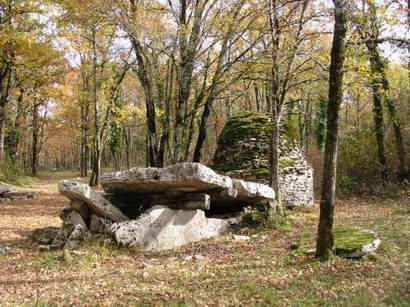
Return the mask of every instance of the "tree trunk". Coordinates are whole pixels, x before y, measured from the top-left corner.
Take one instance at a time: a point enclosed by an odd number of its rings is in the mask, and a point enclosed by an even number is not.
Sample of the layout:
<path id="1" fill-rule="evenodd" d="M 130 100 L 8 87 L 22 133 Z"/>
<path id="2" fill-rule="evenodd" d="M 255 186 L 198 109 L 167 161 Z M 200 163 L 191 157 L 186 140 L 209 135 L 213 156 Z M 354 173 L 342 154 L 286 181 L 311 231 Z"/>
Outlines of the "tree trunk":
<path id="1" fill-rule="evenodd" d="M 212 99 L 208 98 L 206 101 L 203 112 L 201 116 L 201 120 L 199 129 L 198 134 L 197 142 L 195 148 L 193 158 L 193 162 L 200 162 L 201 160 L 201 156 L 202 148 L 206 138 L 206 134 L 207 122 L 211 112 L 212 103 Z"/>
<path id="2" fill-rule="evenodd" d="M 39 104 L 35 102 L 34 101 L 32 113 L 33 118 L 32 127 L 32 176 L 35 177 L 38 175 L 38 134 L 39 130 L 38 121 L 38 110 Z"/>
<path id="3" fill-rule="evenodd" d="M 347 28 L 347 21 L 345 4 L 344 0 L 334 0 L 334 10 L 335 20 L 333 40 L 331 54 L 331 63 L 329 71 L 329 103 L 327 113 L 327 135 L 325 148 L 322 191 L 320 206 L 320 215 L 316 248 L 316 257 L 322 260 L 327 260 L 332 257 L 334 245 L 333 229 L 334 207 L 335 190 L 336 184 L 337 155 L 339 128 L 339 116 L 343 95 L 343 68 L 345 53 L 345 43 Z"/>
<path id="4" fill-rule="evenodd" d="M 389 169 L 387 159 L 386 149 L 385 144 L 385 133 L 384 124 L 383 107 L 379 85 L 378 85 L 377 81 L 373 81 L 371 86 L 373 94 L 373 109 L 374 125 L 376 137 L 377 146 L 378 150 L 379 170 L 383 186 L 387 183 L 389 175 Z"/>
<path id="5" fill-rule="evenodd" d="M 93 63 L 93 91 L 92 95 L 93 99 L 94 115 L 94 129 L 93 133 L 94 141 L 94 151 L 92 175 L 90 179 L 89 186 L 97 186 L 99 185 L 101 154 L 100 126 L 99 119 L 100 121 L 100 109 L 98 93 L 98 88 L 97 65 L 98 65 L 96 39 L 96 30 L 94 27 L 92 30 L 93 40 L 92 38 Z"/>
<path id="6" fill-rule="evenodd" d="M 401 127 L 401 123 L 397 115 L 396 107 L 390 96 L 390 89 L 389 82 L 386 75 L 386 70 L 385 63 L 381 57 L 376 43 L 370 42 L 366 44 L 370 54 L 370 63 L 373 77 L 372 86 L 374 102 L 376 132 L 379 149 L 379 160 L 381 162 L 383 184 L 387 180 L 388 172 L 386 154 L 381 152 L 386 149 L 380 148 L 383 134 L 383 144 L 384 142 L 384 130 L 381 125 L 383 124 L 383 117 L 382 108 L 383 100 L 386 104 L 390 119 L 393 127 L 395 138 L 395 143 L 397 159 L 398 163 L 397 178 L 399 182 L 403 182 L 406 178 L 406 152 Z M 381 156 L 383 153 L 384 157 Z"/>
<path id="7" fill-rule="evenodd" d="M 280 100 L 280 70 L 278 62 L 279 60 L 280 36 L 281 35 L 279 21 L 278 4 L 276 0 L 270 0 L 269 5 L 269 16 L 270 32 L 272 40 L 271 54 L 272 60 L 272 64 L 270 78 L 270 85 L 269 98 L 270 102 L 269 104 L 271 108 L 270 111 L 272 115 L 272 129 L 270 145 L 270 166 L 271 170 L 270 177 L 270 184 L 275 192 L 276 201 L 280 204 L 281 202 L 281 197 L 279 185 L 279 155 L 280 133 L 280 125 L 283 106 Z"/>

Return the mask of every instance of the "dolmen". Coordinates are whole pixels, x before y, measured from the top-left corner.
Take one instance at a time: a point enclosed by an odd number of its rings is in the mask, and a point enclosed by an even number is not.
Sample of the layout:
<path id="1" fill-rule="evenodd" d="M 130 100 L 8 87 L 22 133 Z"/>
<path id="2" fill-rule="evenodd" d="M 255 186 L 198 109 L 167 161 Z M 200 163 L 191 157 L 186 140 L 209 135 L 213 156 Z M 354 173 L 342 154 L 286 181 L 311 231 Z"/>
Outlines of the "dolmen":
<path id="1" fill-rule="evenodd" d="M 159 251 L 174 248 L 220 235 L 228 231 L 230 224 L 229 219 L 215 218 L 222 214 L 240 212 L 244 208 L 265 203 L 274 208 L 275 193 L 269 186 L 258 183 L 234 179 L 218 174 L 204 164 L 185 162 L 162 168 L 135 168 L 125 171 L 102 174 L 101 185 L 104 191 L 94 189 L 85 184 L 73 181 L 64 180 L 59 183 L 59 192 L 70 200 L 70 206 L 64 209 L 61 215 L 63 226 L 50 244 L 51 248 L 64 247 L 68 248 L 75 247 L 79 241 L 89 238 L 93 234 L 106 234 L 112 236 L 118 244 L 132 247 L 145 251 Z"/>

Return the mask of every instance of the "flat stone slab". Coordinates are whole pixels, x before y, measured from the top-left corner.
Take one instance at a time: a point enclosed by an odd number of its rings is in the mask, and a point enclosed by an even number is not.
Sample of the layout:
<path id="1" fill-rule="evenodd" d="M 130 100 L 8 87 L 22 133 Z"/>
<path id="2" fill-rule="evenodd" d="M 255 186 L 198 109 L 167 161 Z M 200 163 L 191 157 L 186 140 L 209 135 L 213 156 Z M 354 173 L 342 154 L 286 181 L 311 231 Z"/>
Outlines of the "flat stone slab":
<path id="1" fill-rule="evenodd" d="M 155 194 L 169 192 L 198 192 L 212 190 L 229 190 L 233 188 L 233 183 L 230 177 L 219 175 L 209 168 L 202 164 L 185 162 L 173 165 L 163 168 L 133 168 L 127 171 L 103 174 L 101 177 L 101 184 L 105 191 L 109 193 L 122 193 Z"/>
<path id="2" fill-rule="evenodd" d="M 154 206 L 139 217 L 134 220 L 116 223 L 112 224 L 109 228 L 115 239 L 121 245 L 133 247 L 146 251 L 158 251 L 176 248 L 187 244 L 216 236 L 225 232 L 229 226 L 229 222 L 219 219 L 207 219 L 203 210 L 176 210 L 163 206 Z"/>
<path id="3" fill-rule="evenodd" d="M 90 209 L 93 212 L 98 216 L 102 217 L 106 217 L 115 222 L 125 221 L 129 218 L 123 214 L 119 209 L 111 204 L 108 200 L 104 198 L 100 192 L 96 191 L 86 184 L 76 182 L 67 180 L 60 181 L 58 186 L 60 193 L 68 198 L 72 201 L 81 201 L 85 203 Z"/>
<path id="4" fill-rule="evenodd" d="M 258 183 L 233 179 L 227 176 L 219 175 L 205 165 L 198 163 L 185 162 L 162 168 L 136 168 L 126 171 L 103 174 L 101 177 L 101 184 L 106 192 L 114 194 L 131 194 L 135 195 L 148 194 L 160 194 L 169 195 L 169 193 L 205 193 L 210 195 L 212 205 L 221 206 L 226 204 L 231 205 L 238 203 L 245 205 L 275 199 L 275 193 L 269 186 Z"/>

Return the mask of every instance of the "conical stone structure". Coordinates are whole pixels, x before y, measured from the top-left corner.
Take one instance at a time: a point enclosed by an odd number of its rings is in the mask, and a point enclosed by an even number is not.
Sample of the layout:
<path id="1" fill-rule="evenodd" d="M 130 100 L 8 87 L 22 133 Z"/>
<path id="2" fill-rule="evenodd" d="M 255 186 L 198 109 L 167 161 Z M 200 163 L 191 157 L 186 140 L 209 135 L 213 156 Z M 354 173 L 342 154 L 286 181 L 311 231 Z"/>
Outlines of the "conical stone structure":
<path id="1" fill-rule="evenodd" d="M 220 136 L 218 142 L 218 146 L 213 159 L 213 168 L 219 172 L 235 178 L 255 181 L 266 184 L 269 182 L 270 170 L 269 153 L 271 132 L 272 130 L 271 115 L 268 113 L 247 113 L 230 118 L 227 123 Z M 304 154 L 296 142 L 283 132 L 281 136 L 279 165 L 280 171 L 279 185 L 281 190 L 283 204 L 288 207 L 313 206 L 314 199 L 313 180 L 313 170 L 307 161 Z"/>

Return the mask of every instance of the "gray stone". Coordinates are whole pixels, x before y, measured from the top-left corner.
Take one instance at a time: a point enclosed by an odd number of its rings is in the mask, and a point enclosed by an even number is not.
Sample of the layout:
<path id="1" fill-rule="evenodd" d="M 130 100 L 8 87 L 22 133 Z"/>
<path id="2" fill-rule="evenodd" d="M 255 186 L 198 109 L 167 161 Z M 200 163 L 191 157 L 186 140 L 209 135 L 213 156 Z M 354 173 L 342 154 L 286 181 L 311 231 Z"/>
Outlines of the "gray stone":
<path id="1" fill-rule="evenodd" d="M 123 193 L 154 194 L 165 193 L 170 191 L 175 192 L 201 192 L 212 190 L 222 190 L 230 192 L 233 188 L 233 183 L 231 178 L 219 175 L 211 169 L 200 163 L 195 163 L 185 162 L 162 168 L 134 168 L 130 170 L 120 172 L 103 174 L 101 177 L 101 184 L 105 191 L 109 193 Z"/>
<path id="2" fill-rule="evenodd" d="M 75 225 L 73 230 L 64 245 L 64 249 L 76 249 L 79 247 L 80 243 L 91 238 L 91 235 L 87 228 L 80 224 L 76 224 L 78 225 Z"/>
<path id="3" fill-rule="evenodd" d="M 115 222 L 125 221 L 129 218 L 123 214 L 118 208 L 114 206 L 98 192 L 93 189 L 87 185 L 81 183 L 65 180 L 59 182 L 58 188 L 61 194 L 65 196 L 71 200 L 75 200 L 84 202 L 90 209 L 94 213 L 99 216 L 108 218 Z"/>
<path id="4" fill-rule="evenodd" d="M 0 244 L 0 254 L 5 254 L 11 251 L 11 247 L 7 245 L 4 244 Z"/>
<path id="5" fill-rule="evenodd" d="M 90 225 L 89 229 L 91 233 L 99 234 L 103 234 L 107 232 L 109 227 L 110 223 L 109 221 L 104 219 L 104 218 L 99 217 L 94 214 L 93 214 L 90 221 Z"/>
<path id="6" fill-rule="evenodd" d="M 234 181 L 233 179 L 234 187 L 238 192 L 236 198 L 237 199 L 246 202 L 255 202 L 255 203 L 266 200 L 275 200 L 275 194 L 274 190 L 270 187 L 266 185 L 258 183 L 235 179 Z"/>
<path id="7" fill-rule="evenodd" d="M 68 218 L 73 226 L 75 227 L 78 225 L 79 225 L 85 229 L 87 229 L 86 223 L 85 222 L 81 215 L 77 211 L 73 210 L 72 211 L 68 213 Z"/>
<path id="8" fill-rule="evenodd" d="M 141 196 L 146 195 L 138 204 L 147 207 L 151 207 L 141 203 L 151 202 L 154 205 L 165 205 L 172 208 L 193 209 L 207 209 L 208 205 L 204 206 L 195 201 L 195 204 L 188 199 L 198 193 L 204 193 L 210 195 L 211 207 L 219 206 L 236 205 L 243 206 L 255 204 L 261 201 L 274 200 L 275 194 L 273 190 L 269 186 L 258 183 L 248 182 L 241 180 L 232 180 L 231 177 L 219 175 L 209 168 L 199 163 L 184 162 L 161 169 L 153 168 L 136 168 L 126 171 L 107 174 L 103 174 L 101 178 L 101 183 L 104 189 L 109 193 Z M 181 195 L 185 198 L 178 203 L 178 196 L 174 195 Z M 205 203 L 209 202 L 205 199 Z"/>
<path id="9" fill-rule="evenodd" d="M 116 241 L 122 245 L 134 247 L 147 251 L 157 251 L 171 249 L 193 242 L 213 237 L 221 234 L 227 230 L 229 225 L 226 221 L 215 219 L 207 219 L 203 210 L 175 210 L 162 206 L 155 206 L 135 220 L 111 224 L 110 229 L 114 236 Z"/>
<path id="10" fill-rule="evenodd" d="M 381 243 L 381 240 L 379 239 L 375 239 L 374 241 L 364 245 L 359 249 L 347 255 L 348 258 L 359 258 L 368 254 L 375 252 L 379 247 Z"/>
<path id="11" fill-rule="evenodd" d="M 186 193 L 174 195 L 174 194 L 167 193 L 164 195 L 157 195 L 152 198 L 151 202 L 156 205 L 161 205 L 169 207 L 173 209 L 192 210 L 200 209 L 203 210 L 210 210 L 211 199 L 209 195 L 204 193 Z"/>
<path id="12" fill-rule="evenodd" d="M 233 239 L 236 241 L 247 241 L 251 239 L 251 237 L 242 235 L 233 235 Z"/>
<path id="13" fill-rule="evenodd" d="M 44 227 L 46 228 L 35 229 L 31 235 L 31 239 L 41 245 L 50 245 L 53 241 L 59 231 L 59 227 Z"/>
<path id="14" fill-rule="evenodd" d="M 213 166 L 215 170 L 233 178 L 259 182 L 263 184 L 269 184 L 270 170 L 270 142 L 272 125 L 271 122 L 271 115 L 268 113 L 248 113 L 233 117 L 228 121 L 221 134 L 218 140 L 218 146 L 213 159 Z M 291 208 L 300 206 L 307 207 L 313 206 L 314 202 L 313 177 L 313 170 L 307 161 L 305 155 L 291 135 L 287 135 L 286 130 L 281 128 L 281 137 L 279 149 L 279 187 L 281 191 L 281 197 L 284 205 Z"/>
<path id="15" fill-rule="evenodd" d="M 70 203 L 70 207 L 76 211 L 81 215 L 84 220 L 89 220 L 92 213 L 88 206 L 85 203 L 85 202 L 78 200 L 71 200 Z"/>
<path id="16" fill-rule="evenodd" d="M 8 198 L 12 200 L 21 199 L 33 198 L 36 196 L 36 192 L 32 191 L 9 191 L 2 193 L 2 195 L 3 198 Z"/>

